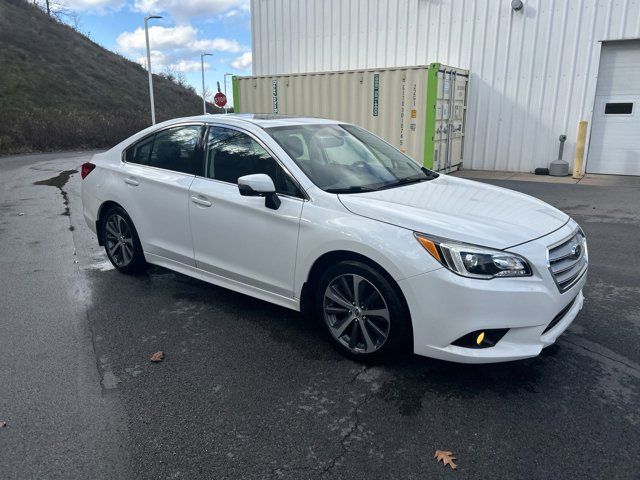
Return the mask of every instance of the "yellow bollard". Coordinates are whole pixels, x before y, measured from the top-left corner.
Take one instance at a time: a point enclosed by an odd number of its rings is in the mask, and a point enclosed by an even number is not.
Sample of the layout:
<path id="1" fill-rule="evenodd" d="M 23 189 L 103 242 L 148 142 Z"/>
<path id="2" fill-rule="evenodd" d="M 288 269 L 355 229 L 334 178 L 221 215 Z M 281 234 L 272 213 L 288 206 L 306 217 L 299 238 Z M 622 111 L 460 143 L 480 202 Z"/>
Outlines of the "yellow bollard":
<path id="1" fill-rule="evenodd" d="M 588 121 L 580 121 L 578 126 L 578 130 L 575 149 L 574 153 L 573 168 L 573 179 L 580 179 L 582 176 L 581 172 L 582 172 L 583 163 L 587 131 Z"/>

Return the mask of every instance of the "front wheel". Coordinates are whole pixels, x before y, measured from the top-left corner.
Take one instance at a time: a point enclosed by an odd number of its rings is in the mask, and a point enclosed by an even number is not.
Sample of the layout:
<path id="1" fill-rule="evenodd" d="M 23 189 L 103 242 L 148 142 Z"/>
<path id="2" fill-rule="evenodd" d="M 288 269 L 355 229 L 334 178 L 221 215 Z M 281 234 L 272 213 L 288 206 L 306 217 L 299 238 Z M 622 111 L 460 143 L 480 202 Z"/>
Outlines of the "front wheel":
<path id="1" fill-rule="evenodd" d="M 329 268 L 322 276 L 318 284 L 316 299 L 316 311 L 326 328 L 334 345 L 344 354 L 358 361 L 376 360 L 407 345 L 410 335 L 410 318 L 398 293 L 389 280 L 375 269 L 361 262 L 343 261 Z"/>
<path id="2" fill-rule="evenodd" d="M 106 252 L 109 259 L 116 269 L 123 273 L 131 274 L 141 272 L 146 264 L 141 244 L 132 221 L 123 209 L 119 207 L 112 207 L 105 215 L 102 224 L 102 236 Z"/>

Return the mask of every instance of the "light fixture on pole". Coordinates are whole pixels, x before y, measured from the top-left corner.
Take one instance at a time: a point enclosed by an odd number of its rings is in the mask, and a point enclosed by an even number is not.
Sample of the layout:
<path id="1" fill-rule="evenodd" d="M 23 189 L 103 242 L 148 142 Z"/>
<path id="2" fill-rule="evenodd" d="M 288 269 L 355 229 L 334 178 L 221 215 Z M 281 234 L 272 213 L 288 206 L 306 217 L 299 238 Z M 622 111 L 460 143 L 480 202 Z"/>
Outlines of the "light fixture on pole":
<path id="1" fill-rule="evenodd" d="M 155 110 L 154 101 L 153 84 L 151 67 L 150 48 L 149 44 L 148 25 L 148 20 L 153 19 L 160 19 L 164 17 L 153 15 L 144 17 L 145 36 L 146 42 L 147 63 L 149 87 L 150 101 L 152 124 L 153 126 L 156 122 L 155 121 Z"/>
<path id="2" fill-rule="evenodd" d="M 230 73 L 224 73 L 223 77 L 224 87 L 224 92 L 225 96 L 227 99 L 227 103 L 225 106 L 225 113 L 228 113 L 228 106 L 227 87 L 227 82 L 226 80 L 227 76 L 231 76 L 234 74 Z"/>
<path id="3" fill-rule="evenodd" d="M 207 113 L 206 109 L 205 88 L 204 66 L 204 57 L 207 56 L 211 56 L 214 54 L 208 53 L 201 53 L 201 60 L 202 82 L 202 89 L 203 109 L 203 113 L 206 114 Z"/>

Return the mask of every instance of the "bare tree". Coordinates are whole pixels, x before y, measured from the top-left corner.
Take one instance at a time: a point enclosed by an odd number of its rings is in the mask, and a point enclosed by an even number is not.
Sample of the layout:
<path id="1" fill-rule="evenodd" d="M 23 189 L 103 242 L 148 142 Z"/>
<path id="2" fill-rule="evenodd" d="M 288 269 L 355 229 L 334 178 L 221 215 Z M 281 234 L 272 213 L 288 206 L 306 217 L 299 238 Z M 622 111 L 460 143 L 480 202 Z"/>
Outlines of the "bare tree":
<path id="1" fill-rule="evenodd" d="M 175 73 L 175 83 L 183 87 L 186 87 L 188 83 L 184 72 L 180 71 L 179 71 Z"/>
<path id="2" fill-rule="evenodd" d="M 80 32 L 81 26 L 82 26 L 81 19 L 81 15 L 75 11 L 69 10 L 65 15 L 67 18 L 67 22 L 76 32 Z"/>
<path id="3" fill-rule="evenodd" d="M 176 83 L 176 73 L 174 69 L 170 66 L 166 66 L 162 72 L 159 75 L 172 82 Z"/>

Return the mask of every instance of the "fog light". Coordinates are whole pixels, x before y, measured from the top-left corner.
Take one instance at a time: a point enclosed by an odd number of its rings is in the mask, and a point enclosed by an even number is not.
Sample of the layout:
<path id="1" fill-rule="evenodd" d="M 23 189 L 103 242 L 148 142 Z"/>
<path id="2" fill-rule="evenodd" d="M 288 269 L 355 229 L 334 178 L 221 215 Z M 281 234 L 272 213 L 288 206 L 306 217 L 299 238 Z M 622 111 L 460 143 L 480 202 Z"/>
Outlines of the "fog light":
<path id="1" fill-rule="evenodd" d="M 451 345 L 467 348 L 479 349 L 490 348 L 496 345 L 508 331 L 508 327 L 503 329 L 495 329 L 477 330 L 466 334 L 454 341 Z"/>

